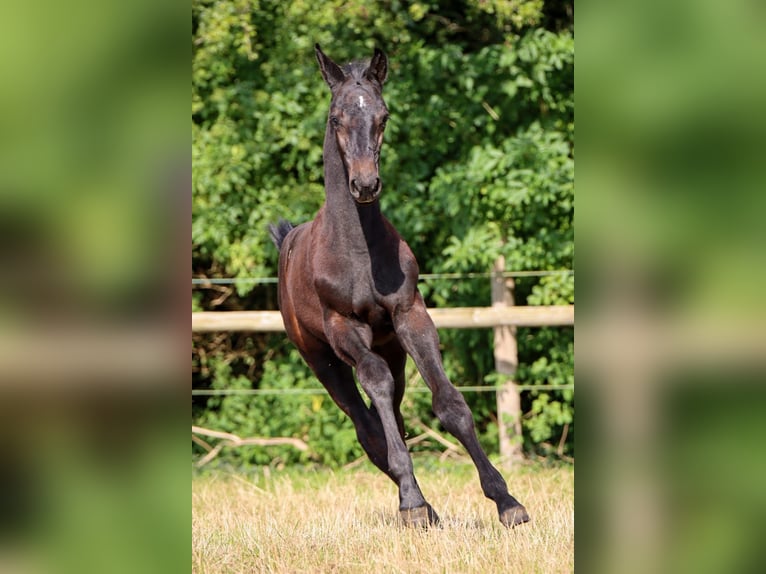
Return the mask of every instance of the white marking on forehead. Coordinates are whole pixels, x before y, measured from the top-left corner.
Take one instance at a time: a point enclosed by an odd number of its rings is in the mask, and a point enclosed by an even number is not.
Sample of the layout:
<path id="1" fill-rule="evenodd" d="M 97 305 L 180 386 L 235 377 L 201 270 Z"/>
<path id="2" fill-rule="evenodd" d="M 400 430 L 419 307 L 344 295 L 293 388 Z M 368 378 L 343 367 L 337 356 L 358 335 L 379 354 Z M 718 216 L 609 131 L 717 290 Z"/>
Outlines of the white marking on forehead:
<path id="1" fill-rule="evenodd" d="M 366 104 L 365 100 L 363 95 L 359 95 L 358 103 L 358 107 L 361 108 L 365 108 Z"/>

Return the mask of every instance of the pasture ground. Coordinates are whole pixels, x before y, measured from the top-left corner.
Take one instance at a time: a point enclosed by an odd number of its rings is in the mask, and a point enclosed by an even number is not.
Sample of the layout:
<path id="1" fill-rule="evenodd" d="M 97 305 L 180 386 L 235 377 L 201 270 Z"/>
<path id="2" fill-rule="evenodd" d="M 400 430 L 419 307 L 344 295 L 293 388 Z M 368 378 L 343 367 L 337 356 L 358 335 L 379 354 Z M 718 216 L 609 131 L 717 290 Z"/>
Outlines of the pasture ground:
<path id="1" fill-rule="evenodd" d="M 504 473 L 512 494 L 527 506 L 533 521 L 510 531 L 498 522 L 495 505 L 483 496 L 474 467 L 468 462 L 443 462 L 415 459 L 416 475 L 423 492 L 441 518 L 440 526 L 426 530 L 404 528 L 398 521 L 398 500 L 394 484 L 368 463 L 351 470 L 293 470 L 240 473 L 213 472 L 195 475 L 192 484 L 192 568 L 195 573 L 243 573 L 247 572 L 300 573 L 358 573 L 397 572 L 408 573 L 549 573 L 572 572 L 574 568 L 574 471 L 572 466 L 522 465 Z"/>

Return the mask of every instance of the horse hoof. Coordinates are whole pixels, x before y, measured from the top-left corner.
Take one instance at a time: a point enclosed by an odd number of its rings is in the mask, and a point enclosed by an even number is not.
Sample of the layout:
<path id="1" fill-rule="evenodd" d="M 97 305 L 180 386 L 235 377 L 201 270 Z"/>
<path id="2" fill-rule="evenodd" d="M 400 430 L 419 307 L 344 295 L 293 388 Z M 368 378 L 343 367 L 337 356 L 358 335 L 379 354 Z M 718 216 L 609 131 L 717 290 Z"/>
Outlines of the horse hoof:
<path id="1" fill-rule="evenodd" d="M 400 516 L 406 527 L 416 527 L 425 528 L 439 523 L 439 517 L 430 505 L 427 503 L 423 506 L 410 509 L 400 509 Z"/>
<path id="2" fill-rule="evenodd" d="M 500 514 L 500 521 L 504 526 L 512 528 L 520 524 L 525 523 L 530 521 L 530 518 L 524 506 L 522 505 L 516 505 L 507 509 Z"/>

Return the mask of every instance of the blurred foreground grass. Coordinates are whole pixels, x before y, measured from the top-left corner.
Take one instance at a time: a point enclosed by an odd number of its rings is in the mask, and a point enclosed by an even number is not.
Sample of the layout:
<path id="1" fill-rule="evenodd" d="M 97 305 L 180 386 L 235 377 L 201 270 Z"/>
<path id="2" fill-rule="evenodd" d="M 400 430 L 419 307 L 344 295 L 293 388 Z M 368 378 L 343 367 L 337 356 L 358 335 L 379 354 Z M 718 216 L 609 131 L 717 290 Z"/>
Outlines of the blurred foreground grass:
<path id="1" fill-rule="evenodd" d="M 656 2 L 597 2 L 578 7 L 577 74 L 578 155 L 577 160 L 577 263 L 578 509 L 589 508 L 578 517 L 578 569 L 589 572 L 749 572 L 762 570 L 765 558 L 760 534 L 766 526 L 766 467 L 761 446 L 766 438 L 766 247 L 766 164 L 763 160 L 763 142 L 766 135 L 766 76 L 756 72 L 766 65 L 763 5 L 742 1 L 720 3 L 709 0 Z"/>
<path id="2" fill-rule="evenodd" d="M 4 445 L 0 465 L 0 571 L 12 573 L 188 572 L 188 419 L 186 382 L 189 299 L 186 260 L 189 224 L 188 45 L 188 6 L 157 2 L 103 3 L 86 0 L 61 3 L 5 1 L 0 19 L 0 406 L 0 432 Z"/>

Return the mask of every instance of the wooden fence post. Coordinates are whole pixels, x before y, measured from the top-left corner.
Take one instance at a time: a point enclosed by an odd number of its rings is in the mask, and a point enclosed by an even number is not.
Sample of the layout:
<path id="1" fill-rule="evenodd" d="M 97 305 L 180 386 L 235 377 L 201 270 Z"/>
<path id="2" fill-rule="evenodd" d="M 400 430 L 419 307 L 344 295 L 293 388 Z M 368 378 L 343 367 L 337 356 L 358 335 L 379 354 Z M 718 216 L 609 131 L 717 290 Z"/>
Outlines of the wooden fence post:
<path id="1" fill-rule="evenodd" d="M 523 458 L 522 443 L 521 410 L 520 394 L 513 379 L 518 366 L 518 358 L 515 326 L 496 326 L 494 330 L 494 347 L 495 371 L 508 377 L 498 389 L 496 394 L 500 452 L 502 463 L 510 464 Z M 500 256 L 495 262 L 492 277 L 492 308 L 514 306 L 513 290 L 515 286 L 513 278 L 502 277 L 505 267 L 504 257 Z"/>

